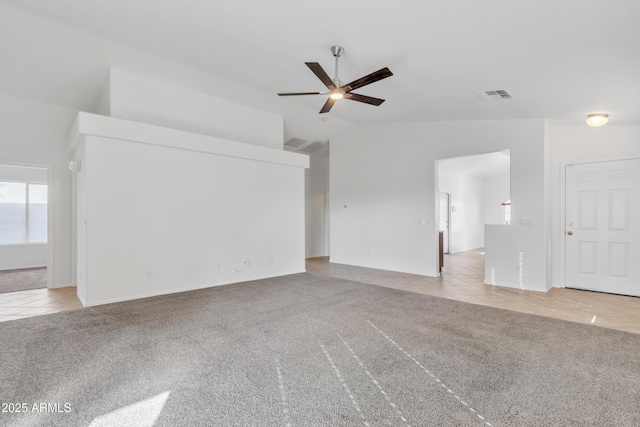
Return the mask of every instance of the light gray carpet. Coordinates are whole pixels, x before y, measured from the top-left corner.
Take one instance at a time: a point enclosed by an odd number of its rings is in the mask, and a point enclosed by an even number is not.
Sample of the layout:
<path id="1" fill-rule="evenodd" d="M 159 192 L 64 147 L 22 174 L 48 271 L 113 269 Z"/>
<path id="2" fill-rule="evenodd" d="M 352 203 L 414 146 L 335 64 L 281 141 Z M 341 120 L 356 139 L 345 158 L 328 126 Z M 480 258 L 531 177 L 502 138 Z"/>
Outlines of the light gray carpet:
<path id="1" fill-rule="evenodd" d="M 26 403 L 27 413 L 0 413 L 0 426 L 27 426 L 150 425 L 165 426 L 490 426 L 640 426 L 640 335 L 501 310 L 338 279 L 301 274 L 0 323 L 0 401 Z M 33 412 L 33 404 L 51 403 L 45 412 Z"/>
<path id="2" fill-rule="evenodd" d="M 47 267 L 42 268 L 32 268 L 26 269 L 6 270 L 0 271 L 0 293 L 14 292 L 19 291 L 34 289 L 46 288 L 47 284 Z"/>

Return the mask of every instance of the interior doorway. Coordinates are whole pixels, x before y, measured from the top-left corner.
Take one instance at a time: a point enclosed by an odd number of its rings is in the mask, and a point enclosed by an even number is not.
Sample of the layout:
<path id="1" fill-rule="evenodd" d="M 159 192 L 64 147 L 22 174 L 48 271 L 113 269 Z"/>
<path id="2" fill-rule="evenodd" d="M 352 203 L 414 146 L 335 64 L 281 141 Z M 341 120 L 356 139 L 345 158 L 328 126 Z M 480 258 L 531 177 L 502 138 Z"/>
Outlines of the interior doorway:
<path id="1" fill-rule="evenodd" d="M 510 149 L 495 152 L 436 160 L 437 185 L 435 189 L 437 196 L 436 214 L 438 218 L 439 231 L 443 233 L 443 253 L 447 254 L 474 251 L 484 256 L 484 230 L 486 224 L 506 224 L 505 204 L 510 202 Z M 443 271 L 451 271 L 452 266 L 447 267 L 447 259 L 445 255 Z"/>
<path id="2" fill-rule="evenodd" d="M 2 161 L 0 165 L 0 293 L 12 292 L 49 287 L 52 287 L 52 255 L 51 204 L 50 200 L 52 175 L 52 167 L 45 165 L 22 164 Z"/>

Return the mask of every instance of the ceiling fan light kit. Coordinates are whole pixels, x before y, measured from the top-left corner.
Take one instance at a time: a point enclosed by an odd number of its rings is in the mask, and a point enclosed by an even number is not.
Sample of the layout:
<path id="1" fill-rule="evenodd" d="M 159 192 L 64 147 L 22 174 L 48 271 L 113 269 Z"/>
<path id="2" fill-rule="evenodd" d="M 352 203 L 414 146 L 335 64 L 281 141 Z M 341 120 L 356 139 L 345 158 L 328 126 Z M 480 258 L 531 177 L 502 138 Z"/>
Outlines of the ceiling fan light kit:
<path id="1" fill-rule="evenodd" d="M 332 80 L 319 64 L 320 63 L 310 62 L 305 63 L 309 68 L 322 82 L 329 90 L 328 92 L 308 92 L 286 93 L 278 93 L 279 96 L 321 95 L 329 95 L 328 99 L 320 111 L 320 114 L 327 113 L 330 111 L 336 101 L 343 98 L 376 106 L 380 105 L 386 100 L 353 93 L 352 91 L 359 88 L 373 83 L 393 75 L 391 71 L 386 67 L 344 85 L 338 76 L 339 57 L 344 54 L 345 50 L 342 46 L 332 46 L 331 51 L 335 59 L 335 76 Z"/>

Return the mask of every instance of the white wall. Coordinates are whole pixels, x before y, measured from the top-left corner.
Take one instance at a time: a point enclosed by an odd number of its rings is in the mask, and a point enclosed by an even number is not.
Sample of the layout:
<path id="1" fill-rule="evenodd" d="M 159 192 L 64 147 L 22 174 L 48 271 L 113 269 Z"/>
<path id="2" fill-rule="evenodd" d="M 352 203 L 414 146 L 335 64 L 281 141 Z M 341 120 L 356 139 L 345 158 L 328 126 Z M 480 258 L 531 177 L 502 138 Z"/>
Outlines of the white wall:
<path id="1" fill-rule="evenodd" d="M 95 109 L 95 113 L 100 115 L 111 116 L 111 79 L 113 67 L 111 67 L 108 72 L 108 76 L 105 80 L 101 95 L 100 95 L 97 106 Z"/>
<path id="2" fill-rule="evenodd" d="M 53 165 L 52 203 L 54 207 L 53 220 L 53 271 L 55 276 L 51 282 L 54 286 L 67 286 L 76 283 L 72 273 L 72 196 L 71 173 L 67 168 L 68 154 L 66 150 L 67 134 L 79 110 L 107 114 L 108 96 L 103 96 L 110 66 L 114 67 L 224 100 L 284 117 L 284 136 L 279 143 L 294 136 L 309 140 L 327 140 L 352 124 L 333 116 L 330 121 L 321 121 L 317 110 L 303 107 L 273 93 L 265 93 L 185 65 L 125 45 L 85 31 L 50 20 L 2 3 L 0 7 L 0 22 L 4 41 L 19 40 L 21 43 L 10 43 L 12 52 L 19 61 L 6 61 L 6 78 L 0 82 L 0 160 Z M 56 65 L 42 74 L 43 55 Z M 30 85 L 14 84 L 26 78 L 31 81 Z"/>
<path id="3" fill-rule="evenodd" d="M 47 266 L 47 243 L 38 243 L 36 244 L 22 244 L 0 245 L 0 270 L 5 270 L 43 267 Z"/>
<path id="4" fill-rule="evenodd" d="M 545 271 L 544 214 L 544 162 L 545 122 L 541 120 L 511 120 L 507 121 L 475 121 L 360 125 L 332 139 L 330 155 L 331 202 L 331 261 L 336 262 L 433 276 L 437 276 L 437 202 L 435 161 L 439 159 L 511 149 L 511 194 L 514 229 L 527 228 L 523 233 L 514 232 L 514 239 L 521 239 L 520 250 L 526 253 L 527 266 L 523 286 L 530 289 L 546 289 Z M 502 258 L 517 260 L 518 254 L 512 251 L 500 254 Z M 533 225 L 520 226 L 520 220 Z"/>
<path id="5" fill-rule="evenodd" d="M 0 95 L 0 163 L 13 162 L 40 166 L 49 165 L 53 170 L 49 202 L 53 208 L 51 221 L 53 225 L 50 231 L 52 262 L 50 274 L 53 273 L 50 285 L 56 287 L 72 285 L 71 262 L 71 197 L 70 172 L 67 166 L 67 154 L 66 150 L 67 134 L 76 114 L 76 110 L 31 101 L 23 99 Z"/>
<path id="6" fill-rule="evenodd" d="M 78 189 L 85 192 L 86 218 L 78 217 L 80 227 L 86 219 L 86 270 L 77 276 L 86 278 L 85 305 L 92 305 L 287 274 L 305 272 L 304 211 L 304 170 L 308 165 L 308 157 L 304 155 L 104 117 L 84 114 L 80 116 L 79 137 L 85 158 L 78 179 Z M 251 265 L 242 266 L 246 259 Z"/>
<path id="7" fill-rule="evenodd" d="M 115 89 L 105 87 L 98 103 L 99 112 L 108 110 L 110 115 L 200 133 L 282 149 L 283 142 L 295 137 L 307 140 L 329 140 L 333 135 L 350 127 L 352 123 L 333 116 L 329 120 L 323 121 L 315 108 L 311 109 L 299 105 L 284 97 L 258 91 L 228 80 L 124 46 L 114 46 L 128 51 L 125 61 L 121 61 L 117 67 L 111 67 L 108 79 L 109 84 L 118 84 Z M 149 96 L 148 100 L 132 99 L 137 94 Z M 212 114 L 203 114 L 201 110 L 208 110 Z M 114 107 L 104 107 L 112 103 Z M 182 103 L 188 104 L 184 109 Z M 134 56 L 136 61 L 130 61 Z"/>
<path id="8" fill-rule="evenodd" d="M 14 181 L 47 184 L 47 170 L 44 168 L 3 164 L 0 163 L 0 181 Z"/>
<path id="9" fill-rule="evenodd" d="M 550 164 L 551 184 L 550 195 L 552 224 L 551 231 L 552 263 L 552 280 L 554 286 L 564 287 L 564 218 L 563 214 L 564 188 L 564 163 L 591 161 L 630 157 L 640 157 L 640 126 L 613 126 L 609 124 L 598 128 L 591 128 L 587 126 L 551 126 L 550 131 Z"/>
<path id="10" fill-rule="evenodd" d="M 283 117 L 175 85 L 132 73 L 118 68 L 111 68 L 108 99 L 110 116 L 182 130 L 204 134 L 232 140 L 281 149 L 283 148 Z M 102 100 L 108 98 L 103 95 Z"/>
<path id="11" fill-rule="evenodd" d="M 483 198 L 482 202 L 483 216 L 483 224 L 502 224 L 503 218 L 503 213 L 502 204 L 510 199 L 510 172 L 504 173 L 482 178 L 482 192 Z"/>
<path id="12" fill-rule="evenodd" d="M 330 204 L 329 183 L 329 146 L 313 153 L 310 157 L 310 168 L 305 171 L 306 213 L 306 258 L 325 256 L 329 256 L 329 208 Z"/>
<path id="13" fill-rule="evenodd" d="M 73 206 L 74 210 L 73 218 L 74 224 L 73 230 L 74 244 L 73 262 L 74 272 L 77 288 L 77 296 L 86 307 L 87 303 L 88 294 L 87 283 L 87 221 L 87 199 L 89 196 L 87 192 L 86 165 L 87 167 L 86 146 L 86 137 L 79 137 L 77 147 L 70 149 L 74 160 L 80 162 L 80 169 L 73 173 L 73 180 L 75 192 L 74 202 Z M 75 122 L 73 131 L 78 123 L 79 122 Z"/>
<path id="14" fill-rule="evenodd" d="M 544 233 L 540 230 L 544 227 L 526 227 L 514 225 L 485 225 L 485 279 L 483 283 L 507 287 L 546 292 L 549 287 L 547 283 L 544 246 Z M 532 278 L 536 279 L 535 283 Z"/>
<path id="15" fill-rule="evenodd" d="M 483 196 L 483 179 L 474 176 L 457 174 L 450 171 L 438 168 L 438 179 L 439 191 L 449 193 L 452 212 L 450 212 L 449 241 L 449 252 L 454 253 L 484 247 Z"/>

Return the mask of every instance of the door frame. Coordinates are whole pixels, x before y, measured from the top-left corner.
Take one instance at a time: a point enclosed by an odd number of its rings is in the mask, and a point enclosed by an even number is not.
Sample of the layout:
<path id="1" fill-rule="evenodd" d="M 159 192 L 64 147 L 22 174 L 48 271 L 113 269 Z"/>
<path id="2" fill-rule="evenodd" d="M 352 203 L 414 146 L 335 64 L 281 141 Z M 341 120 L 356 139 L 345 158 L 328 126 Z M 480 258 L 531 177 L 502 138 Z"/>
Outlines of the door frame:
<path id="1" fill-rule="evenodd" d="M 566 276 L 566 228 L 567 224 L 566 211 L 566 180 L 567 166 L 580 165 L 594 163 L 598 163 L 629 160 L 640 159 L 640 155 L 631 155 L 629 156 L 622 156 L 594 159 L 589 159 L 574 161 L 566 161 L 560 162 L 560 219 L 561 221 L 559 229 L 560 236 L 559 243 L 559 268 L 562 272 L 561 279 L 562 277 L 562 288 L 566 288 L 567 281 Z"/>
<path id="2" fill-rule="evenodd" d="M 451 224 L 451 193 L 443 191 L 440 191 L 440 204 L 442 201 L 442 193 L 447 195 L 447 216 L 446 239 L 446 251 L 444 251 L 444 254 L 450 254 L 450 246 Z M 439 223 L 443 219 L 439 216 Z M 440 205 L 440 212 L 442 211 L 442 207 Z"/>

